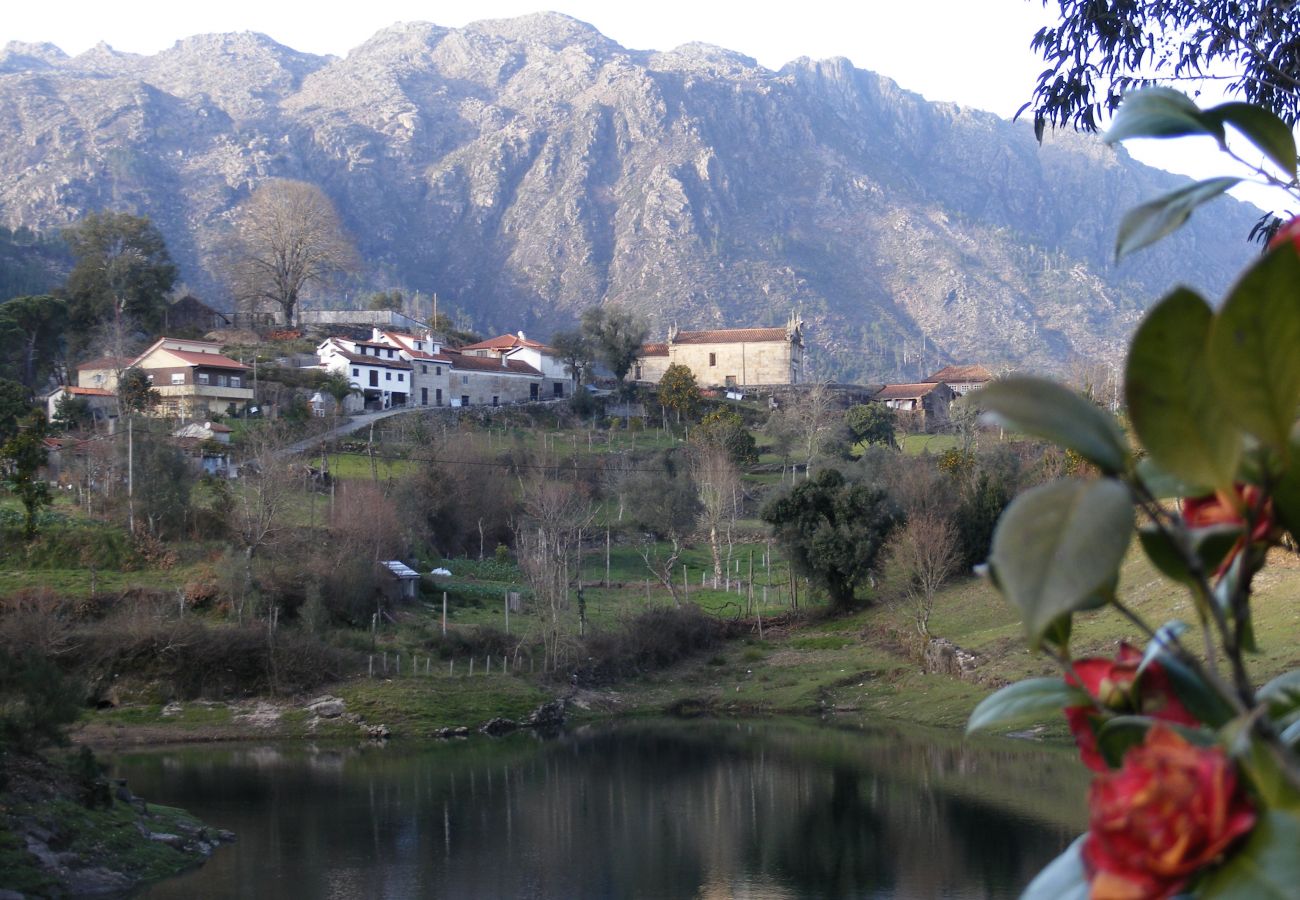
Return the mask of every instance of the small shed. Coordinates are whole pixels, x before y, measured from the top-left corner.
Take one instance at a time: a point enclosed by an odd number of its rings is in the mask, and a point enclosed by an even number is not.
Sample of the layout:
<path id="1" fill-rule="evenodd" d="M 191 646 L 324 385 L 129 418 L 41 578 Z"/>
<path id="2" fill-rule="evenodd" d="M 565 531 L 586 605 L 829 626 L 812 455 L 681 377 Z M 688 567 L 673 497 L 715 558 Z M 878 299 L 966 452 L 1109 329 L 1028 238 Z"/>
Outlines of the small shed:
<path id="1" fill-rule="evenodd" d="M 382 590 L 386 598 L 393 602 L 404 600 L 415 600 L 418 594 L 420 574 L 416 571 L 398 560 L 381 561 L 380 565 L 386 570 L 386 575 L 383 580 Z"/>

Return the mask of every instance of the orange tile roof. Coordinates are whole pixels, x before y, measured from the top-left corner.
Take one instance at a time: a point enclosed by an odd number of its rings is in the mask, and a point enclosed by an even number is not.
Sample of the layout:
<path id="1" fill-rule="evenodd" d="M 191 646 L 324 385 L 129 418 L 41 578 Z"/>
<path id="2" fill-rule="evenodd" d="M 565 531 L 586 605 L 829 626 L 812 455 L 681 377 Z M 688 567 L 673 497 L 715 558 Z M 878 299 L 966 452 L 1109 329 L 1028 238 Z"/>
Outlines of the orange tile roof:
<path id="1" fill-rule="evenodd" d="M 114 392 L 110 390 L 100 388 L 86 387 L 67 385 L 59 389 L 66 393 L 75 396 L 95 396 L 110 397 L 114 396 Z"/>
<path id="2" fill-rule="evenodd" d="M 466 370 L 493 371 L 500 373 L 538 376 L 542 375 L 537 369 L 521 361 L 511 359 L 506 361 L 506 365 L 502 365 L 500 359 L 495 358 L 471 356 L 452 351 L 448 351 L 454 353 L 451 363 L 453 368 Z"/>
<path id="3" fill-rule="evenodd" d="M 962 382 L 966 383 L 973 382 L 981 382 L 994 380 L 995 376 L 985 367 L 978 364 L 972 365 L 954 365 L 945 367 L 929 377 L 926 381 L 933 382 Z"/>
<path id="4" fill-rule="evenodd" d="M 457 348 L 462 351 L 477 350 L 510 350 L 522 347 L 547 351 L 549 347 L 531 339 L 523 338 L 513 334 L 504 334 L 473 344 Z"/>
<path id="5" fill-rule="evenodd" d="M 941 386 L 940 382 L 925 382 L 921 383 L 885 385 L 872 399 L 879 400 L 912 399 L 925 396 Z"/>
<path id="6" fill-rule="evenodd" d="M 225 369 L 251 370 L 252 368 L 220 354 L 177 350 L 163 348 L 169 353 L 191 365 Z"/>
<path id="7" fill-rule="evenodd" d="M 787 341 L 787 330 L 783 327 L 756 328 L 697 331 L 682 331 L 678 333 L 674 342 L 681 344 L 736 343 Z"/>
<path id="8" fill-rule="evenodd" d="M 641 357 L 648 357 L 669 356 L 668 344 L 663 342 L 654 342 L 643 344 L 641 348 Z"/>

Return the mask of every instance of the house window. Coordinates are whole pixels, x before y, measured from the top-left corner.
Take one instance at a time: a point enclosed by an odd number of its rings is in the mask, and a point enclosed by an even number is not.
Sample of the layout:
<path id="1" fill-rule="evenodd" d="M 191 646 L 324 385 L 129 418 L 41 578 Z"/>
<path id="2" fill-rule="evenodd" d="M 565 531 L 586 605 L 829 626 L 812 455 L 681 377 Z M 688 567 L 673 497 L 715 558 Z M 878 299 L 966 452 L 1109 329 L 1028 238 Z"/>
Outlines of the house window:
<path id="1" fill-rule="evenodd" d="M 710 367 L 716 366 L 716 353 L 709 353 L 709 361 L 708 363 Z"/>
<path id="2" fill-rule="evenodd" d="M 428 370 L 428 369 L 427 365 L 423 364 L 421 366 L 421 370 L 422 374 L 427 374 Z"/>
<path id="3" fill-rule="evenodd" d="M 499 406 L 499 395 L 493 395 L 492 400 L 492 406 L 495 407 Z"/>
<path id="4" fill-rule="evenodd" d="M 237 388 L 242 386 L 241 380 L 241 376 L 231 376 L 230 383 L 231 387 Z"/>
<path id="5" fill-rule="evenodd" d="M 386 370 L 385 375 L 385 381 L 391 381 L 392 379 L 392 373 Z"/>
<path id="6" fill-rule="evenodd" d="M 404 373 L 398 373 L 397 380 L 400 382 L 404 382 Z"/>
<path id="7" fill-rule="evenodd" d="M 441 366 L 436 366 L 435 369 L 435 375 L 440 376 L 441 376 L 442 372 L 441 371 Z"/>
<path id="8" fill-rule="evenodd" d="M 392 349 L 388 349 L 387 352 L 387 357 L 391 360 L 394 356 L 394 350 Z"/>
<path id="9" fill-rule="evenodd" d="M 197 383 L 200 385 L 208 385 L 210 381 L 210 377 L 208 373 L 197 373 Z"/>
<path id="10" fill-rule="evenodd" d="M 220 386 L 228 386 L 229 382 L 228 376 L 224 375 L 217 375 L 217 384 Z"/>
<path id="11" fill-rule="evenodd" d="M 352 377 L 359 377 L 359 367 L 352 367 Z"/>
<path id="12" fill-rule="evenodd" d="M 462 385 L 467 385 L 469 380 L 467 375 L 462 375 L 461 377 L 462 381 Z"/>
<path id="13" fill-rule="evenodd" d="M 564 386 L 562 382 L 553 382 L 553 396 L 556 398 L 563 398 L 564 394 Z"/>
<path id="14" fill-rule="evenodd" d="M 639 365 L 635 366 L 634 379 L 638 381 L 643 380 L 642 371 L 642 367 Z"/>
<path id="15" fill-rule="evenodd" d="M 184 373 L 171 373 L 171 385 L 181 385 L 185 384 L 185 377 Z"/>
<path id="16" fill-rule="evenodd" d="M 464 408 L 470 406 L 470 397 L 467 395 L 461 395 L 461 404 Z"/>
<path id="17" fill-rule="evenodd" d="M 414 343 L 417 351 L 421 351 L 423 350 L 423 346 L 422 342 L 418 341 Z"/>

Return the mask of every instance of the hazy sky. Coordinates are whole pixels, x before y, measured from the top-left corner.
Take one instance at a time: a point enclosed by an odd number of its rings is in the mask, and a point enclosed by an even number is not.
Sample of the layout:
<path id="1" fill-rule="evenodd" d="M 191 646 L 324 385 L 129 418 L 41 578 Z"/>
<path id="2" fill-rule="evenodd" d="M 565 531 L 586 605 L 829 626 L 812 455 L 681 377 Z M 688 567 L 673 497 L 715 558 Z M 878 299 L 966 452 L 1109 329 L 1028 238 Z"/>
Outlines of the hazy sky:
<path id="1" fill-rule="evenodd" d="M 154 53 L 183 37 L 208 32 L 259 31 L 297 50 L 342 56 L 380 29 L 397 21 L 429 21 L 452 27 L 482 19 L 514 16 L 549 8 L 588 22 L 619 43 L 635 49 L 667 49 L 693 40 L 741 51 L 773 69 L 796 57 L 848 56 L 859 68 L 874 70 L 933 100 L 953 101 L 1010 117 L 1025 101 L 1043 64 L 1028 47 L 1034 31 L 1050 19 L 1040 0 L 927 0 L 918 4 L 886 0 L 774 2 L 755 0 L 745 3 L 669 0 L 638 3 L 616 0 L 486 0 L 418 3 L 407 0 L 370 0 L 346 6 L 346 13 L 330 13 L 328 4 L 280 0 L 220 0 L 210 3 L 68 0 L 47 3 L 11 0 L 0 19 L 0 45 L 11 40 L 52 42 L 74 56 L 103 40 L 122 52 Z M 1226 164 L 1213 152 L 1172 152 L 1168 142 L 1148 147 L 1128 146 L 1141 160 L 1200 178 L 1225 173 Z"/>

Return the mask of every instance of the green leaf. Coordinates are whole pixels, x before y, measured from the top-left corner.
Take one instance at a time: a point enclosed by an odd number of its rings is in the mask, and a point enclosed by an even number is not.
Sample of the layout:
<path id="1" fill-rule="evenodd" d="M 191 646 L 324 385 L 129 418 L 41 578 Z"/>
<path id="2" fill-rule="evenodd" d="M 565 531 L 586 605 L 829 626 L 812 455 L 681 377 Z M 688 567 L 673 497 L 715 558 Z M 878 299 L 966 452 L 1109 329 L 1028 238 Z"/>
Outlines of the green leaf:
<path id="1" fill-rule="evenodd" d="M 1220 118 L 1208 117 L 1183 93 L 1169 88 L 1151 87 L 1126 94 L 1104 138 L 1105 142 L 1111 144 L 1134 138 L 1160 138 L 1193 135 L 1209 135 L 1222 142 L 1225 136 Z"/>
<path id="2" fill-rule="evenodd" d="M 1250 782 L 1259 798 L 1270 807 L 1300 809 L 1300 795 L 1290 781 L 1287 770 L 1290 760 L 1283 758 L 1280 748 L 1260 737 L 1255 730 L 1255 714 L 1242 714 L 1220 728 L 1219 737 Z"/>
<path id="3" fill-rule="evenodd" d="M 1116 241 L 1116 260 L 1154 243 L 1181 227 L 1197 207 L 1217 197 L 1243 180 L 1238 177 L 1222 176 L 1189 184 L 1128 210 L 1121 221 Z"/>
<path id="4" fill-rule="evenodd" d="M 1097 748 L 1109 767 L 1115 769 L 1121 767 L 1124 754 L 1132 747 L 1140 744 L 1144 741 L 1147 731 L 1154 725 L 1154 720 L 1146 716 L 1114 716 L 1106 720 L 1097 731 Z"/>
<path id="5" fill-rule="evenodd" d="M 1090 481 L 1068 479 L 1036 487 L 1018 496 L 1003 513 L 993 537 L 990 560 L 1004 596 L 1021 612 L 1031 644 L 1035 645 L 1061 615 L 1092 607 L 1116 577 L 1133 532 L 1133 510 L 1128 490 L 1122 483 L 1109 479 Z"/>
<path id="6" fill-rule="evenodd" d="M 1071 845 L 1036 876 L 1021 895 L 1020 900 L 1088 900 L 1090 885 L 1081 855 L 1082 846 L 1086 836 L 1080 836 Z"/>
<path id="7" fill-rule="evenodd" d="M 1270 809 L 1260 811 L 1257 824 L 1241 848 L 1229 856 L 1226 863 L 1212 872 L 1198 886 L 1197 897 L 1223 900 L 1290 900 L 1296 896 L 1296 889 L 1300 882 L 1300 817 L 1292 810 Z"/>
<path id="8" fill-rule="evenodd" d="M 1114 418 L 1077 393 L 1053 381 L 1027 376 L 1011 376 L 994 381 L 975 395 L 973 402 L 997 422 L 1009 428 L 1043 438 L 1076 452 L 1107 474 L 1115 474 L 1124 470 L 1130 454 L 1124 436 Z"/>
<path id="9" fill-rule="evenodd" d="M 1223 412 L 1254 436 L 1286 456 L 1289 452 L 1289 437 L 1300 401 L 1300 321 L 1300 257 L 1287 245 L 1267 254 L 1236 283 L 1215 319 L 1209 335 L 1208 352 L 1210 372 L 1219 396 L 1231 399 L 1221 406 Z"/>
<path id="10" fill-rule="evenodd" d="M 1300 466 L 1293 463 L 1277 477 L 1272 489 L 1271 495 L 1279 521 L 1290 533 L 1293 539 L 1300 541 Z M 1290 440 L 1292 460 L 1300 459 L 1300 424 L 1294 426 Z"/>
<path id="11" fill-rule="evenodd" d="M 1182 584 L 1191 585 L 1195 583 L 1195 579 L 1186 561 L 1186 556 L 1180 548 L 1178 542 L 1182 536 L 1181 532 L 1170 534 L 1154 525 L 1147 525 L 1139 529 L 1139 539 L 1146 556 L 1163 575 Z"/>
<path id="12" fill-rule="evenodd" d="M 1165 499 L 1202 496 L 1212 491 L 1212 485 L 1195 485 L 1183 481 L 1165 470 L 1152 457 L 1143 457 L 1135 466 L 1136 472 L 1142 483 L 1155 499 Z"/>
<path id="13" fill-rule="evenodd" d="M 1200 559 L 1204 572 L 1215 573 L 1244 532 L 1244 526 L 1225 524 L 1205 527 L 1192 530 L 1190 534 L 1194 551 Z"/>
<path id="14" fill-rule="evenodd" d="M 1193 670 L 1172 654 L 1160 654 L 1158 659 L 1172 686 L 1174 693 L 1188 711 L 1201 722 L 1216 729 L 1234 717 L 1235 711 L 1231 704 Z"/>
<path id="15" fill-rule="evenodd" d="M 1058 715 L 1064 707 L 1091 704 L 1091 700 L 1084 690 L 1068 685 L 1062 678 L 1034 678 L 1017 682 L 1002 688 L 979 703 L 968 720 L 967 733 L 996 728 L 1007 728 L 1025 724 L 1037 723 Z"/>
<path id="16" fill-rule="evenodd" d="M 1258 700 L 1268 704 L 1268 715 L 1274 722 L 1291 719 L 1300 709 L 1300 668 L 1285 673 L 1275 678 L 1260 688 L 1256 695 Z"/>
<path id="17" fill-rule="evenodd" d="M 1223 420 L 1220 401 L 1206 366 L 1207 341 L 1214 315 L 1207 302 L 1190 289 L 1177 288 L 1152 308 L 1140 325 L 1132 341 L 1125 372 L 1125 392 L 1131 421 L 1139 439 L 1163 470 L 1188 483 L 1230 487 L 1235 478 L 1242 451 L 1242 434 Z"/>
<path id="18" fill-rule="evenodd" d="M 1271 112 L 1259 106 L 1241 102 L 1229 102 L 1210 108 L 1202 113 L 1202 121 L 1231 125 L 1292 179 L 1296 177 L 1297 150 L 1294 136 L 1289 126 Z"/>

